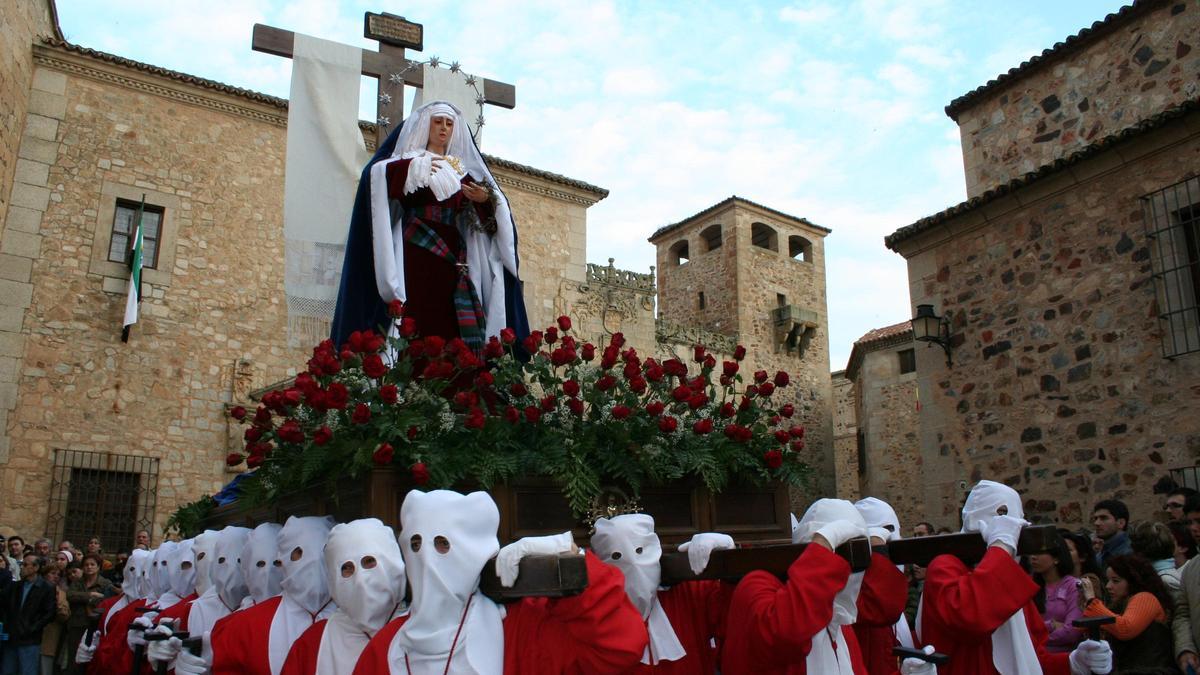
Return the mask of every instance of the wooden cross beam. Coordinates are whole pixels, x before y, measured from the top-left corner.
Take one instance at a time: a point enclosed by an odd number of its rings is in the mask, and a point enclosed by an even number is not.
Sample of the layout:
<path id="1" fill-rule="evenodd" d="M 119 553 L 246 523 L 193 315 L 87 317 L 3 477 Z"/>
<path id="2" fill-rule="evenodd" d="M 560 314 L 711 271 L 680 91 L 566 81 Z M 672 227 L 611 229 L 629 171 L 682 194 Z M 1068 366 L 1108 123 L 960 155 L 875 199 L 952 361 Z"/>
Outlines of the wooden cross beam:
<path id="1" fill-rule="evenodd" d="M 423 45 L 423 27 L 390 14 L 366 13 L 364 19 L 364 36 L 381 42 L 377 51 L 362 50 L 362 75 L 378 79 L 377 112 L 377 142 L 381 143 L 394 125 L 403 119 L 404 86 L 423 87 L 423 69 L 405 57 L 405 47 L 420 51 Z M 293 57 L 294 32 L 256 23 L 253 28 L 252 50 L 289 58 Z M 482 78 L 480 90 L 484 103 L 510 109 L 515 107 L 515 85 Z M 388 85 L 395 87 L 392 91 L 384 91 Z"/>

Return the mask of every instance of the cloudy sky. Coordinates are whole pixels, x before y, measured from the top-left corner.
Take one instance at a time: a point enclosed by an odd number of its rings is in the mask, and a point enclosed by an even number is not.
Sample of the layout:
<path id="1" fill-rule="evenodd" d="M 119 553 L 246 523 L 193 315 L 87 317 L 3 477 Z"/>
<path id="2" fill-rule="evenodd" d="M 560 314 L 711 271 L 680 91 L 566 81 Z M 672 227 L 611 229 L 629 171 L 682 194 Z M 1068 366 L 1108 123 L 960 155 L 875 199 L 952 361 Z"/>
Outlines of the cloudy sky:
<path id="1" fill-rule="evenodd" d="M 372 49 L 376 44 L 361 37 L 363 11 L 388 11 L 425 25 L 425 56 L 459 61 L 465 70 L 517 85 L 517 109 L 488 109 L 484 146 L 486 152 L 603 186 L 612 194 L 589 211 L 588 259 L 593 263 L 615 258 L 618 267 L 647 272 L 655 252 L 645 239 L 652 231 L 735 194 L 832 228 L 826 243 L 832 370 L 844 367 L 854 340 L 870 329 L 910 317 L 904 260 L 883 247 L 882 237 L 897 228 L 966 199 L 957 127 L 942 111 L 945 104 L 1122 6 L 1120 0 L 895 0 L 846 0 L 782 3 L 503 0 L 403 3 L 316 0 L 221 0 L 154 2 L 147 0 L 57 0 L 66 39 L 81 45 L 283 97 L 288 95 L 291 60 L 250 51 L 251 29 L 256 21 Z M 373 83 L 363 93 L 362 118 L 374 118 Z"/>

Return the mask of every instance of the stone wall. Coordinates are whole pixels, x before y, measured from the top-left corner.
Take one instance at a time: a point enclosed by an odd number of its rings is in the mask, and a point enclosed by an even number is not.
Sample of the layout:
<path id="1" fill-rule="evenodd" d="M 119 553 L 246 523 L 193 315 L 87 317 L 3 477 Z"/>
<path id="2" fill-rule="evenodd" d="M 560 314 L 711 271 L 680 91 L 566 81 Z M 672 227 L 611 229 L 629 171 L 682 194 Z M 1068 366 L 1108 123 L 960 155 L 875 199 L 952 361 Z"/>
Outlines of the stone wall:
<path id="1" fill-rule="evenodd" d="M 918 349 L 924 499 L 930 520 L 953 522 L 966 486 L 982 477 L 1002 481 L 1025 493 L 1027 518 L 1076 526 L 1085 522 L 1095 501 L 1111 496 L 1127 500 L 1136 519 L 1157 513 L 1161 505 L 1152 496 L 1152 483 L 1172 468 L 1200 462 L 1200 353 L 1165 359 L 1151 260 L 1152 248 L 1144 227 L 1141 197 L 1195 175 L 1200 162 L 1200 117 L 1195 111 L 1107 149 L 1097 155 L 893 245 L 907 258 L 912 303 L 929 303 L 952 321 L 953 367 L 947 367 L 940 349 Z"/>
<path id="2" fill-rule="evenodd" d="M 4 223 L 10 204 L 10 187 L 18 167 L 18 156 L 25 126 L 25 117 L 30 98 L 41 99 L 45 94 L 31 92 L 33 65 L 30 45 L 38 35 L 54 35 L 55 28 L 50 3 L 45 0 L 3 0 L 0 4 L 0 65 L 0 129 L 0 224 Z M 28 142 L 23 154 L 36 154 L 36 143 Z"/>
<path id="3" fill-rule="evenodd" d="M 1117 28 L 1077 49 L 1067 48 L 1065 52 L 996 87 L 954 114 L 960 126 L 969 198 L 1074 152 L 1103 137 L 1131 126 L 1171 105 L 1195 98 L 1200 92 L 1200 4 L 1183 0 L 1142 4 L 1153 9 L 1140 12 Z"/>
<path id="4" fill-rule="evenodd" d="M 24 533 L 40 533 L 46 526 L 55 450 L 90 451 L 159 458 L 157 504 L 153 514 L 158 529 L 179 504 L 213 492 L 229 479 L 222 459 L 240 444 L 240 429 L 230 427 L 225 411 L 233 403 L 246 401 L 250 391 L 288 377 L 305 364 L 309 349 L 287 349 L 283 269 L 282 207 L 286 120 L 283 101 L 245 97 L 62 48 L 33 46 L 37 64 L 23 142 L 37 149 L 14 185 L 24 201 L 10 209 L 0 249 L 0 414 L 6 430 L 0 461 L 0 521 Z M 553 303 L 561 278 L 583 278 L 585 209 L 604 192 L 503 161 L 494 172 L 509 197 L 521 231 L 522 270 L 533 325 L 554 320 Z M 148 203 L 165 208 L 157 269 L 145 269 L 141 315 L 128 344 L 119 341 L 129 271 L 106 258 L 117 198 L 137 202 L 144 193 Z"/>
<path id="5" fill-rule="evenodd" d="M 918 438 L 919 434 L 916 372 L 900 374 L 898 351 L 914 348 L 911 340 L 897 344 L 888 344 L 865 353 L 856 374 L 854 385 L 856 414 L 859 432 L 863 435 L 865 447 L 865 464 L 862 468 L 861 492 L 865 496 L 873 496 L 888 502 L 895 510 L 903 526 L 910 527 L 913 523 L 926 519 L 921 490 L 913 490 L 923 479 L 922 460 Z"/>
<path id="6" fill-rule="evenodd" d="M 833 403 L 832 419 L 833 423 L 834 462 L 836 489 L 835 496 L 842 499 L 856 500 L 861 497 L 859 481 L 859 468 L 857 448 L 857 428 L 854 383 L 846 377 L 845 371 L 835 371 L 831 376 Z"/>
<path id="7" fill-rule="evenodd" d="M 733 208 L 709 216 L 702 221 L 676 232 L 667 240 L 657 246 L 657 266 L 659 281 L 658 309 L 660 317 L 681 324 L 694 325 L 713 331 L 731 335 L 736 334 L 738 328 L 729 310 L 737 305 L 738 286 L 736 246 L 726 245 L 734 234 Z M 700 232 L 720 227 L 720 246 L 712 248 Z M 676 252 L 678 245 L 686 241 L 688 260 L 681 263 Z"/>

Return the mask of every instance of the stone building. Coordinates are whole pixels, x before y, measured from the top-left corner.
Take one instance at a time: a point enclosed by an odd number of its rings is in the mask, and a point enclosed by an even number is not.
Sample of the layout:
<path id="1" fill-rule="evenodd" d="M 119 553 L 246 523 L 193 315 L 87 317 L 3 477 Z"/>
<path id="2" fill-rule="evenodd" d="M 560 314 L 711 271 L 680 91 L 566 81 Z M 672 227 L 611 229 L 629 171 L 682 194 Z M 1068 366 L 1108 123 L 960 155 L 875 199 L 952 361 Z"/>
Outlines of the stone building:
<path id="1" fill-rule="evenodd" d="M 831 372 L 831 380 L 833 407 L 832 412 L 834 477 L 835 485 L 834 495 L 839 498 L 854 500 L 861 498 L 857 424 L 855 405 L 855 383 L 847 378 L 845 370 Z"/>
<path id="2" fill-rule="evenodd" d="M 1087 521 L 1093 502 L 1111 496 L 1127 500 L 1137 519 L 1158 513 L 1151 485 L 1170 470 L 1195 465 L 1200 454 L 1200 219 L 1200 43 L 1200 7 L 1193 2 L 1140 0 L 948 105 L 947 113 L 960 124 L 969 200 L 902 228 L 886 238 L 886 245 L 907 259 L 912 304 L 929 304 L 947 320 L 952 366 L 938 348 L 915 351 L 920 398 L 921 496 L 929 518 L 942 523 L 958 510 L 965 486 L 983 477 L 1006 482 L 1024 493 L 1027 518 L 1073 525 Z"/>
<path id="3" fill-rule="evenodd" d="M 734 195 L 682 221 L 660 228 L 649 239 L 657 248 L 658 307 L 661 332 L 671 333 L 673 326 L 691 326 L 734 338 L 755 356 L 754 368 L 789 371 L 794 376 L 789 395 L 795 396 L 807 430 L 807 461 L 814 470 L 813 494 L 830 495 L 835 489 L 832 444 L 832 387 L 829 371 L 828 322 L 823 241 L 831 230 Z"/>
<path id="4" fill-rule="evenodd" d="M 918 419 L 919 405 L 916 386 L 916 349 L 909 320 L 897 324 L 869 331 L 855 342 L 843 376 L 848 395 L 838 401 L 849 410 L 838 410 L 834 416 L 847 419 L 847 427 L 842 436 L 835 436 L 835 452 L 853 452 L 854 482 L 847 486 L 847 494 L 876 497 L 891 503 L 904 527 L 926 518 L 921 492 L 913 489 L 922 479 L 922 463 L 918 443 Z M 852 434 L 852 440 L 838 444 L 837 438 L 846 438 Z"/>
<path id="5" fill-rule="evenodd" d="M 307 361 L 308 348 L 288 347 L 282 224 L 287 101 L 63 42 L 52 1 L 6 2 L 0 52 L 15 56 L 0 63 L 0 100 L 15 101 L 0 120 L 0 404 L 0 522 L 26 534 L 79 538 L 100 532 L 115 549 L 130 540 L 134 527 L 150 527 L 156 534 L 176 507 L 215 491 L 231 477 L 224 465 L 225 454 L 241 447 L 241 431 L 225 414 L 230 406 L 248 402 L 252 392 L 292 376 Z M 825 364 L 826 381 L 804 380 L 813 432 L 810 448 L 828 436 L 828 381 L 821 229 L 760 208 L 765 221 L 814 240 L 817 256 L 808 275 L 821 291 L 803 302 L 820 330 L 780 336 L 763 297 L 761 316 L 744 309 L 737 325 L 713 333 L 679 313 L 671 323 L 656 317 L 656 276 L 586 263 L 587 209 L 608 192 L 584 182 L 490 156 L 491 167 L 517 214 L 525 295 L 532 325 L 545 327 L 564 311 L 576 317 L 579 333 L 597 340 L 620 330 L 644 354 L 682 351 L 702 341 L 718 352 L 731 352 L 736 335 L 767 348 L 776 337 L 789 345 L 754 367 L 798 369 L 800 350 Z M 128 276 L 124 261 L 130 218 L 145 194 L 147 239 L 141 315 L 127 344 L 119 340 Z M 374 146 L 374 127 L 363 125 L 367 146 Z M 774 251 L 780 265 L 799 265 Z M 747 299 L 754 285 L 741 281 Z"/>

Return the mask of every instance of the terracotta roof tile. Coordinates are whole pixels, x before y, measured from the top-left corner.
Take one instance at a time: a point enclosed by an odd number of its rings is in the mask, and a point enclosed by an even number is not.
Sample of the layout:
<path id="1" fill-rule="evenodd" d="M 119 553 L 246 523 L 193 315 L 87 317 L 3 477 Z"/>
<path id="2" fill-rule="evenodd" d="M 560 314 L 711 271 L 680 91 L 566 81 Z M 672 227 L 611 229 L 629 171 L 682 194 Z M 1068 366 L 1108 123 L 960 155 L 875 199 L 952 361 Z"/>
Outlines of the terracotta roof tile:
<path id="1" fill-rule="evenodd" d="M 854 380 L 866 354 L 878 348 L 901 344 L 912 340 L 911 320 L 907 320 L 899 323 L 884 327 L 870 330 L 855 342 L 845 370 L 846 379 Z"/>

